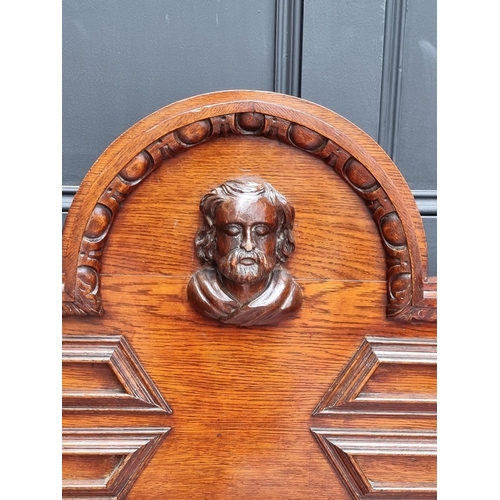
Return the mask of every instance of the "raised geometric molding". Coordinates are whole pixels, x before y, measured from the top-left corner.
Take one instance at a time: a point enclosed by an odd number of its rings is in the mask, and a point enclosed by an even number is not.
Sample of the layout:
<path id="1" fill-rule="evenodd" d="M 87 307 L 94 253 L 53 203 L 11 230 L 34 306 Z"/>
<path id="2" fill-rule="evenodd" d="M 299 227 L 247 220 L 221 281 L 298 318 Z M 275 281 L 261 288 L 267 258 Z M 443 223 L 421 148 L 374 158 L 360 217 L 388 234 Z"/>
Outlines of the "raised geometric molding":
<path id="1" fill-rule="evenodd" d="M 67 368 L 64 373 L 75 380 L 65 383 L 62 397 L 63 411 L 107 411 L 111 410 L 165 413 L 171 414 L 172 410 L 146 372 L 129 344 L 123 336 L 63 336 L 63 347 L 62 362 Z M 104 365 L 109 368 L 107 376 L 102 366 L 95 370 L 96 376 L 91 387 L 89 377 L 81 374 L 88 374 L 88 370 L 99 364 Z M 84 386 L 78 390 L 79 382 Z M 111 379 L 110 375 L 116 375 L 115 379 Z M 99 383 L 105 386 L 96 387 Z"/>
<path id="2" fill-rule="evenodd" d="M 330 429 L 310 428 L 313 434 L 354 500 L 384 499 L 389 500 L 428 500 L 437 498 L 437 436 L 435 431 L 419 431 L 421 432 L 387 430 L 373 431 L 346 429 Z"/>
<path id="3" fill-rule="evenodd" d="M 366 337 L 357 351 L 339 375 L 312 413 L 312 415 L 325 415 L 343 413 L 408 414 L 435 415 L 437 410 L 436 387 L 437 343 L 435 339 L 414 339 Z M 425 388 L 425 392 L 415 393 L 413 387 Z"/>
<path id="4" fill-rule="evenodd" d="M 63 429 L 62 449 L 63 457 L 63 475 L 62 498 L 112 500 L 120 500 L 124 498 L 162 442 L 170 428 L 132 428 L 128 429 L 120 428 L 99 428 L 95 429 L 81 428 Z"/>

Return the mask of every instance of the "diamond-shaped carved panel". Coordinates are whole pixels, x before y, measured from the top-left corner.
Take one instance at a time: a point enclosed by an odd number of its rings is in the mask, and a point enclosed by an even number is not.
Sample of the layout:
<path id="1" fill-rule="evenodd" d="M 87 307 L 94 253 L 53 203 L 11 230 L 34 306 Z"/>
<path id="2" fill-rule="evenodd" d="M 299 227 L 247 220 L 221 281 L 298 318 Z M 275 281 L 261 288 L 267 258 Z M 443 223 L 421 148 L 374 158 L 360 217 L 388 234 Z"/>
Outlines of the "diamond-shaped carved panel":
<path id="1" fill-rule="evenodd" d="M 409 414 L 420 414 L 435 415 L 437 408 L 437 347 L 435 339 L 417 339 L 366 337 L 358 349 L 313 411 L 312 415 L 324 415 L 340 413 Z"/>
<path id="2" fill-rule="evenodd" d="M 98 411 L 115 410 L 164 413 L 171 414 L 172 410 L 141 364 L 133 349 L 123 336 L 63 336 L 63 390 L 62 401 L 64 411 Z"/>
<path id="3" fill-rule="evenodd" d="M 429 500 L 437 498 L 437 439 L 435 431 L 378 431 L 310 428 L 329 461 L 337 472 L 354 500 L 382 499 L 387 500 Z"/>
<path id="4" fill-rule="evenodd" d="M 127 429 L 103 428 L 91 429 L 85 428 L 63 429 L 62 448 L 63 452 L 62 469 L 63 480 L 62 493 L 63 498 L 81 499 L 118 500 L 123 500 L 164 439 L 170 428 L 131 428 Z"/>

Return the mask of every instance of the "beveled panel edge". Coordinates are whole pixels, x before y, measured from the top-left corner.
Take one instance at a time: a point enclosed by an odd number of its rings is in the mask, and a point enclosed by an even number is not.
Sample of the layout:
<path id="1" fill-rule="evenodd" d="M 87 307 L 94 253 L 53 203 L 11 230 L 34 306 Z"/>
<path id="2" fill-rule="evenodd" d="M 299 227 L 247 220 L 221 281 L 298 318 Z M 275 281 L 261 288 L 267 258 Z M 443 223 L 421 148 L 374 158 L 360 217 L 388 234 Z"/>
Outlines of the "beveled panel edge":
<path id="1" fill-rule="evenodd" d="M 436 416 L 437 412 L 437 400 L 433 398 L 402 398 L 395 401 L 389 398 L 370 401 L 357 401 L 356 398 L 380 364 L 420 364 L 437 365 L 437 339 L 372 337 L 367 335 L 363 340 L 357 350 L 337 377 L 313 411 L 312 416 L 334 415 L 341 413 L 365 413 L 395 415 Z"/>
<path id="2" fill-rule="evenodd" d="M 72 335 L 62 336 L 62 361 L 76 363 L 108 363 L 125 390 L 127 394 L 105 394 L 89 391 L 84 394 L 64 390 L 62 397 L 63 411 L 128 411 L 171 414 L 172 410 L 140 362 L 134 351 L 124 336 Z"/>
<path id="3" fill-rule="evenodd" d="M 311 427 L 311 432 L 328 460 L 339 476 L 351 496 L 355 500 L 373 500 L 377 499 L 394 500 L 433 500 L 437 498 L 437 477 L 434 487 L 402 487 L 395 484 L 392 488 L 387 486 L 382 490 L 375 488 L 354 460 L 352 455 L 398 456 L 437 456 L 437 433 L 433 431 L 389 430 L 344 429 L 330 428 L 319 428 Z"/>
<path id="4" fill-rule="evenodd" d="M 63 481 L 62 490 L 62 499 L 98 499 L 123 500 L 137 479 L 159 447 L 171 428 L 165 428 L 81 428 L 63 429 L 62 436 L 62 454 L 83 455 L 123 455 L 125 458 L 113 472 L 105 484 L 97 485 L 92 480 L 86 481 L 79 481 L 72 483 L 70 479 Z"/>

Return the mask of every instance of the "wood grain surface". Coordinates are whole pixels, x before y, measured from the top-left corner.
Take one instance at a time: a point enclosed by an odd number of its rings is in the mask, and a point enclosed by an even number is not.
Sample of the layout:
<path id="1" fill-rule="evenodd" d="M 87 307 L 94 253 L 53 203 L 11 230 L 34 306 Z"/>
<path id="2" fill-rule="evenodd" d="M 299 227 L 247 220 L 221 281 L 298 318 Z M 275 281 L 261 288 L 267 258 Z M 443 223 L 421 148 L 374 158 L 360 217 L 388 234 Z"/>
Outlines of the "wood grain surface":
<path id="1" fill-rule="evenodd" d="M 268 139 L 252 137 L 230 137 L 198 146 L 187 154 L 171 159 L 153 173 L 131 196 L 114 221 L 114 227 L 109 237 L 102 269 L 102 274 L 157 274 L 171 276 L 190 276 L 200 265 L 194 251 L 194 238 L 202 223 L 199 205 L 201 197 L 211 188 L 226 180 L 248 175 L 259 175 L 285 195 L 296 208 L 294 231 L 297 249 L 285 266 L 295 278 L 375 279 L 385 280 L 385 264 L 376 226 L 363 203 L 341 179 L 324 163 L 306 153 Z M 346 258 L 351 244 L 358 249 L 356 255 Z M 377 269 L 369 263 L 379 260 L 383 266 Z M 314 171 L 314 182 L 308 182 Z M 255 162 L 257 150 L 259 162 Z M 359 217 L 359 211 L 366 216 Z"/>
<path id="2" fill-rule="evenodd" d="M 193 499 L 288 499 L 435 498 L 435 405 L 436 379 L 435 360 L 427 349 L 436 341 L 436 321 L 397 321 L 388 317 L 388 240 L 398 243 L 399 228 L 403 226 L 412 259 L 417 251 L 419 265 L 410 268 L 419 281 L 420 304 L 436 309 L 436 280 L 427 278 L 425 234 L 412 194 L 396 167 L 372 140 L 343 118 L 310 102 L 268 93 L 232 92 L 201 96 L 169 106 L 138 123 L 112 144 L 85 178 L 69 215 L 63 238 L 65 301 L 70 305 L 81 259 L 94 258 L 103 315 L 65 315 L 62 327 L 67 356 L 63 365 L 63 394 L 77 405 L 63 410 L 63 426 L 70 442 L 78 442 L 63 462 L 63 478 L 70 487 L 64 498 Z M 295 207 L 295 251 L 284 266 L 304 291 L 302 308 L 275 326 L 245 328 L 218 323 L 195 312 L 187 300 L 187 283 L 199 266 L 193 240 L 202 222 L 198 206 L 202 195 L 223 181 L 248 174 L 260 176 L 282 192 Z M 384 186 L 402 225 L 394 225 L 389 216 L 382 231 L 373 209 L 332 167 L 306 150 L 267 137 L 228 134 L 187 149 L 178 155 L 155 163 L 155 169 L 118 204 L 116 213 L 98 205 L 113 179 L 144 167 L 138 154 L 167 132 L 207 118 L 249 108 L 249 101 L 258 112 L 308 125 L 314 133 L 292 129 L 298 143 L 312 145 L 319 134 L 332 134 L 333 126 L 339 145 L 356 154 Z M 346 372 L 358 389 L 348 410 L 313 412 L 331 391 L 343 386 L 336 381 Z M 122 471 L 125 458 L 147 445 L 147 439 L 155 440 L 132 470 L 126 487 Z M 133 441 L 128 452 L 116 444 L 129 429 L 138 440 L 142 431 L 148 436 L 145 442 Z M 204 133 L 202 125 L 184 130 L 183 140 L 189 142 Z M 123 347 L 100 358 L 107 340 Z M 80 256 L 83 235 L 97 246 Z M 144 411 L 149 395 L 159 411 Z M 360 356 L 368 342 L 375 355 Z M 114 402 L 131 397 L 138 401 L 132 405 Z M 366 369 L 364 363 L 376 362 L 373 370 Z M 105 247 L 96 245 L 105 238 Z"/>

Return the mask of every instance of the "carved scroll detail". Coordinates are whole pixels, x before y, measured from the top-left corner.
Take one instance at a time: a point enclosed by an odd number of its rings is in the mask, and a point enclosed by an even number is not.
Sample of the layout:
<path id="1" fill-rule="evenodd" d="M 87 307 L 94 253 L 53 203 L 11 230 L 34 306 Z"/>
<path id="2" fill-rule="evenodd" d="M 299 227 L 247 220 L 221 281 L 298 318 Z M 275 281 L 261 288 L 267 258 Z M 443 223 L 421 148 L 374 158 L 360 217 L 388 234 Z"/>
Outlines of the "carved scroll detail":
<path id="1" fill-rule="evenodd" d="M 99 277 L 102 254 L 111 225 L 121 205 L 138 184 L 166 160 L 176 156 L 196 146 L 218 138 L 230 135 L 259 136 L 276 140 L 302 150 L 322 160 L 336 172 L 366 204 L 378 228 L 386 257 L 387 273 L 387 316 L 402 321 L 436 321 L 436 305 L 421 299 L 419 290 L 418 301 L 415 295 L 411 257 L 404 228 L 397 211 L 384 189 L 366 167 L 332 140 L 304 126 L 275 116 L 254 112 L 244 112 L 206 118 L 177 129 L 159 138 L 150 144 L 123 168 L 119 174 L 112 180 L 98 201 L 88 222 L 80 247 L 74 303 L 63 302 L 63 315 L 87 314 L 100 315 L 104 313 L 99 296 Z"/>
<path id="2" fill-rule="evenodd" d="M 74 302 L 63 302 L 63 315 L 92 315 L 101 316 L 104 312 L 99 293 L 101 261 L 103 253 L 112 224 L 122 204 L 128 196 L 161 162 L 154 162 L 147 152 L 143 151 L 131 160 L 110 183 L 99 199 L 88 221 L 80 246 L 74 294 Z"/>
<path id="3" fill-rule="evenodd" d="M 63 453 L 63 475 L 62 498 L 83 499 L 123 500 L 135 482 L 163 441 L 170 429 L 166 428 L 103 428 L 91 429 L 83 428 L 63 429 L 62 449 Z M 98 476 L 81 478 L 77 468 L 71 467 L 71 459 L 77 461 L 80 456 L 88 461 L 92 457 L 102 460 L 104 456 L 115 457 L 116 462 L 110 470 L 94 471 Z M 70 459 L 69 465 L 65 467 L 65 459 Z"/>
<path id="4" fill-rule="evenodd" d="M 94 267 L 82 265 L 78 267 L 77 271 L 75 293 L 75 302 L 63 302 L 63 315 L 95 315 L 100 316 L 104 313 L 99 292 L 99 285 L 100 279 L 98 270 Z"/>

